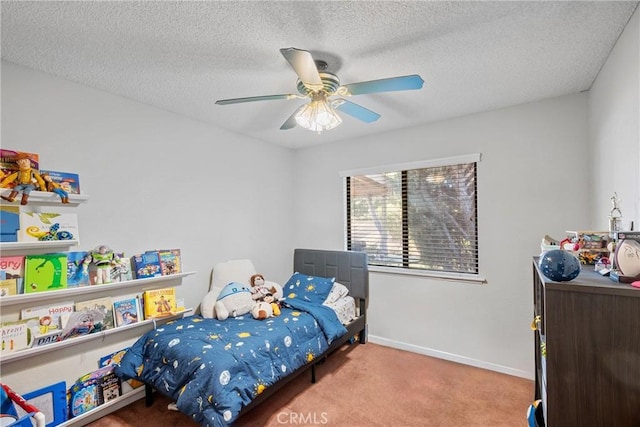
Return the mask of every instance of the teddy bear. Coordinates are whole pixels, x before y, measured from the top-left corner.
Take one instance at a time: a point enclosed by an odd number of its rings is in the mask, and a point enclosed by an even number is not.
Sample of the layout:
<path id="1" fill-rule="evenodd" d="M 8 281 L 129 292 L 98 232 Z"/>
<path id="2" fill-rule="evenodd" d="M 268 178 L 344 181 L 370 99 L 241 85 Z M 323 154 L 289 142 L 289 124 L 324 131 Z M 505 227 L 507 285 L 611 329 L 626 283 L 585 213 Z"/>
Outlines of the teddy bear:
<path id="1" fill-rule="evenodd" d="M 224 320 L 230 317 L 237 317 L 251 312 L 254 307 L 255 303 L 250 290 L 246 285 L 235 282 L 230 282 L 222 289 L 217 298 L 214 308 L 215 317 L 219 320 Z"/>

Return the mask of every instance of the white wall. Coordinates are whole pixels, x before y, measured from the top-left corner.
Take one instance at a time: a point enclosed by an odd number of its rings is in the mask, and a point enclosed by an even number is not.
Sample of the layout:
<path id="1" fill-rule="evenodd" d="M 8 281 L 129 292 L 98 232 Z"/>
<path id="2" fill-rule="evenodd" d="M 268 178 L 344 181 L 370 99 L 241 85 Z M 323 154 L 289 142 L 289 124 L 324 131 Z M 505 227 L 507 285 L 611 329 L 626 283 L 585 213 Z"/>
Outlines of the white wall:
<path id="1" fill-rule="evenodd" d="M 174 247 L 182 249 L 184 269 L 198 273 L 185 278 L 177 291 L 189 307 L 196 307 L 208 290 L 210 270 L 215 263 L 236 258 L 250 258 L 267 278 L 281 283 L 290 276 L 293 256 L 291 222 L 292 154 L 290 150 L 231 134 L 209 125 L 2 61 L 2 148 L 39 153 L 41 168 L 79 173 L 82 192 L 90 197 L 88 203 L 79 206 L 80 250 L 90 249 L 99 244 L 106 244 L 129 255 L 151 249 Z M 53 354 L 57 358 L 55 375 L 45 366 L 52 354 L 2 366 L 2 378 L 19 392 L 25 392 L 64 379 L 69 383 L 85 373 L 95 369 L 100 356 L 124 347 L 123 338 L 133 342 L 132 333 L 114 335 L 97 347 L 95 342 Z"/>
<path id="2" fill-rule="evenodd" d="M 636 10 L 590 90 L 589 103 L 589 129 L 591 148 L 593 154 L 590 162 L 591 176 L 590 187 L 592 191 L 591 209 L 593 213 L 592 226 L 606 230 L 611 206 L 610 199 L 615 191 L 621 200 L 620 207 L 623 214 L 623 224 L 628 231 L 629 222 L 634 221 L 635 230 L 640 229 L 640 49 L 640 10 Z"/>
<path id="3" fill-rule="evenodd" d="M 296 152 L 296 185 L 294 195 L 296 218 L 295 244 L 301 246 L 343 249 L 343 191 L 339 172 L 343 170 L 446 157 L 478 152 L 483 153 L 478 169 L 478 198 L 480 273 L 489 283 L 481 285 L 379 273 L 370 274 L 371 296 L 369 311 L 369 333 L 373 341 L 527 377 L 533 375 L 533 337 L 529 326 L 532 319 L 532 256 L 539 254 L 539 244 L 545 234 L 563 238 L 565 230 L 587 227 L 589 193 L 584 184 L 588 179 L 588 168 L 573 166 L 587 163 L 587 94 L 577 94 L 466 117 L 350 142 L 314 147 Z"/>

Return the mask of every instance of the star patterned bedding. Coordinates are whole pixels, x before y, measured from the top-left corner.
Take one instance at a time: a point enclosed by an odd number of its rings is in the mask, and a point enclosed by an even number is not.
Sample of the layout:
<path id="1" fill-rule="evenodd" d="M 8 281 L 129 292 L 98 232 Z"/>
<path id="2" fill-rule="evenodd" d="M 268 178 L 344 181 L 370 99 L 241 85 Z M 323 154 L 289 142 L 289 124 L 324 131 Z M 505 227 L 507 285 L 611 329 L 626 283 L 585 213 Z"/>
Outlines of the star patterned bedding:
<path id="1" fill-rule="evenodd" d="M 193 316 L 168 323 L 142 336 L 129 350 L 115 369 L 116 374 L 124 379 L 134 378 L 142 381 L 175 400 L 180 411 L 189 415 L 203 426 L 225 426 L 234 421 L 242 408 L 269 387 L 302 366 L 312 362 L 327 349 L 331 342 L 346 332 L 333 310 L 323 305 L 293 298 L 283 306 L 281 316 L 256 321 L 249 315 L 222 321 Z"/>

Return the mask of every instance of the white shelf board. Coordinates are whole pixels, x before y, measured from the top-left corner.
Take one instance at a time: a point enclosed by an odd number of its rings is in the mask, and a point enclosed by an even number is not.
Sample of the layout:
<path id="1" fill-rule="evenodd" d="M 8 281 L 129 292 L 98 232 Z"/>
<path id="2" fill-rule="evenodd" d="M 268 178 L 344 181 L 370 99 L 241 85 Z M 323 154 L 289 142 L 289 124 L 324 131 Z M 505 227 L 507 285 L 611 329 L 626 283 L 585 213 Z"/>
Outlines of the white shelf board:
<path id="1" fill-rule="evenodd" d="M 66 248 L 77 245 L 79 242 L 76 240 L 55 240 L 51 241 L 40 241 L 18 242 L 4 242 L 0 243 L 0 250 L 5 251 L 14 251 L 30 249 L 39 249 L 48 250 L 54 248 Z"/>
<path id="2" fill-rule="evenodd" d="M 89 294 L 107 290 L 142 287 L 150 285 L 159 286 L 164 283 L 169 281 L 173 281 L 180 278 L 195 274 L 195 272 L 186 272 L 170 275 L 153 277 L 99 285 L 94 285 L 61 289 L 57 290 L 7 296 L 0 298 L 0 307 L 5 307 L 30 302 L 36 302 L 79 295 Z"/>
<path id="3" fill-rule="evenodd" d="M 63 348 L 77 345 L 84 342 L 102 339 L 107 336 L 119 333 L 124 331 L 141 327 L 145 325 L 156 324 L 161 324 L 181 317 L 193 309 L 190 308 L 171 315 L 162 317 L 147 319 L 129 325 L 125 325 L 103 331 L 98 332 L 67 339 L 62 341 L 41 346 L 8 353 L 4 355 L 0 356 L 0 364 L 11 362 L 35 356 L 41 354 L 59 350 Z"/>
<path id="4" fill-rule="evenodd" d="M 55 204 L 63 206 L 77 205 L 89 201 L 89 195 L 69 194 L 69 204 L 62 204 L 60 197 L 56 194 L 51 192 L 35 191 L 31 191 L 28 200 L 28 204 Z M 9 205 L 22 206 L 20 203 L 21 196 L 19 193 L 14 202 L 10 202 L 0 199 L 3 205 Z M 11 191 L 10 189 L 0 189 L 3 196 L 8 196 Z"/>

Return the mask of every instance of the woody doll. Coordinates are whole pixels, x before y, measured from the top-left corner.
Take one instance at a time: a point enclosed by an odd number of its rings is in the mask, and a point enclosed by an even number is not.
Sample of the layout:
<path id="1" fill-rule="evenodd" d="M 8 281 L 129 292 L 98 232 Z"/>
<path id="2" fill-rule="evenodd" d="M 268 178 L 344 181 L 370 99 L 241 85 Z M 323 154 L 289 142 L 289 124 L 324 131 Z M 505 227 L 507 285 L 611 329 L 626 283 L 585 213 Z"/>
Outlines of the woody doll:
<path id="1" fill-rule="evenodd" d="M 18 193 L 22 193 L 20 205 L 26 205 L 28 200 L 29 195 L 32 190 L 39 189 L 45 192 L 45 182 L 37 171 L 32 169 L 30 156 L 26 153 L 19 153 L 14 158 L 19 170 L 10 174 L 0 181 L 0 187 L 7 188 L 14 182 L 14 186 L 8 196 L 0 195 L 1 199 L 13 202 Z"/>

